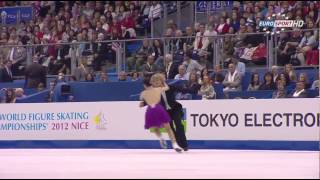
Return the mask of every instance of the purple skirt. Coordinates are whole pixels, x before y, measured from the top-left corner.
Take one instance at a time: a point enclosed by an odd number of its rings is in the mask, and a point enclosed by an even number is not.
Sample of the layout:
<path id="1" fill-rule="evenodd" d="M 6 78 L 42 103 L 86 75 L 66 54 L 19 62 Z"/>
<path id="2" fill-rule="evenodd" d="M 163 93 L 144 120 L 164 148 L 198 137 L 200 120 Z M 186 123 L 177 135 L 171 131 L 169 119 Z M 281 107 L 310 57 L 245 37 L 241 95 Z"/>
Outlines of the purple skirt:
<path id="1" fill-rule="evenodd" d="M 169 115 L 162 105 L 158 104 L 154 107 L 152 107 L 148 106 L 145 116 L 145 129 L 154 128 L 154 127 L 161 128 L 162 128 L 164 123 L 170 123 L 171 119 Z"/>

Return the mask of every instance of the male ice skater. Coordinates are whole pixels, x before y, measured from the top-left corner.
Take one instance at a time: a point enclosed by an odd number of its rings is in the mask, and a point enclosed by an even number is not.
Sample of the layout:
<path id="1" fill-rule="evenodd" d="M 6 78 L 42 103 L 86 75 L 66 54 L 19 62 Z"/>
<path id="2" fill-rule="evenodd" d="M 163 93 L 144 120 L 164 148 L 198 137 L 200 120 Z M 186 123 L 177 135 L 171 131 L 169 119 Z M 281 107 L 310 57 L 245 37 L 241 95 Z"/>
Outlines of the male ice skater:
<path id="1" fill-rule="evenodd" d="M 186 137 L 184 128 L 182 124 L 183 110 L 182 105 L 178 102 L 176 100 L 175 95 L 176 89 L 174 85 L 169 85 L 170 89 L 162 94 L 161 101 L 161 103 L 165 108 L 169 114 L 172 120 L 170 124 L 172 129 L 174 133 L 178 144 L 184 151 L 188 151 L 188 143 Z M 155 82 L 153 86 L 160 87 L 164 87 L 165 85 L 165 81 L 163 80 L 164 81 L 158 80 L 160 81 Z"/>

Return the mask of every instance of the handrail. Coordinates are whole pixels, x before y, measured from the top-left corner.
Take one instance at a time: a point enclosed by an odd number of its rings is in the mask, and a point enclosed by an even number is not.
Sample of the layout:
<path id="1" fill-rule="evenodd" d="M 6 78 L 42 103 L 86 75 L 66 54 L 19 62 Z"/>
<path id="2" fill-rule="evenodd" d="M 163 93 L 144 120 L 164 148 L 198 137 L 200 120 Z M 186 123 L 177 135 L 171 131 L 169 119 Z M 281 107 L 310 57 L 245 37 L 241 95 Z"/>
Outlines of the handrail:
<path id="1" fill-rule="evenodd" d="M 23 47 L 42 46 L 46 46 L 65 45 L 78 45 L 82 44 L 99 43 L 104 43 L 123 42 L 131 42 L 149 40 L 154 40 L 165 39 L 163 40 L 172 39 L 184 39 L 191 38 L 204 37 L 208 37 L 215 38 L 232 36 L 247 35 L 271 35 L 265 32 L 258 32 L 256 33 L 250 33 L 234 34 L 214 35 L 192 36 L 172 37 L 167 37 L 147 38 L 132 39 L 128 39 L 120 40 L 122 39 L 117 40 L 113 40 L 95 41 L 88 41 L 76 42 L 60 43 L 56 43 L 38 44 L 18 45 L 0 45 L 0 48 L 5 47 Z M 305 29 L 301 30 L 298 30 L 303 32 L 306 31 L 320 31 L 320 29 Z M 283 32 L 287 33 L 292 32 L 297 32 L 293 30 L 289 30 L 287 31 L 280 31 Z"/>

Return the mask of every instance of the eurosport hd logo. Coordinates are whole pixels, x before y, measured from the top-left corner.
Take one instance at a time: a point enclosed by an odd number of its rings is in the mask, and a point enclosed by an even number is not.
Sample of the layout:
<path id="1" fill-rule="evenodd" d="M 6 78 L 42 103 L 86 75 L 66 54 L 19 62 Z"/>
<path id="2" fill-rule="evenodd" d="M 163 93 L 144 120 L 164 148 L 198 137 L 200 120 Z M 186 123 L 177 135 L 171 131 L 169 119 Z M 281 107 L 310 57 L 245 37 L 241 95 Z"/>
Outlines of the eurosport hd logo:
<path id="1" fill-rule="evenodd" d="M 279 29 L 284 32 L 285 28 L 302 28 L 304 25 L 305 24 L 303 20 L 289 20 L 289 18 L 284 14 L 277 13 L 279 14 L 276 14 L 278 15 L 274 14 L 270 17 L 267 18 L 267 20 L 263 20 L 259 21 L 259 27 L 263 27 L 263 30 L 267 32 L 268 33 L 270 33 L 270 28 Z M 281 31 L 277 31 L 278 33 Z"/>
<path id="2" fill-rule="evenodd" d="M 266 27 L 283 28 L 288 28 L 290 27 L 295 28 L 299 28 L 303 27 L 304 23 L 304 21 L 302 20 L 263 20 L 259 22 L 259 26 L 262 27 Z"/>

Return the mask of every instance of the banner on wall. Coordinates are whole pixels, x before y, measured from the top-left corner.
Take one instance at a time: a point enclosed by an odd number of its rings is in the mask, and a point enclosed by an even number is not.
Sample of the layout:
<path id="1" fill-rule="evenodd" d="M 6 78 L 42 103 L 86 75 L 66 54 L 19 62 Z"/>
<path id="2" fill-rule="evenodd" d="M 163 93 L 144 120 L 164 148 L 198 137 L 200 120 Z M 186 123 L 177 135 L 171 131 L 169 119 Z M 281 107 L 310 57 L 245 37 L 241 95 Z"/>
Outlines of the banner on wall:
<path id="1" fill-rule="evenodd" d="M 10 25 L 17 24 L 22 21 L 23 21 L 27 22 L 32 20 L 33 16 L 33 11 L 32 7 L 27 6 L 23 6 L 21 7 L 4 7 L 0 8 L 0 17 L 1 23 L 5 23 L 6 25 Z"/>
<path id="2" fill-rule="evenodd" d="M 238 100 L 182 101 L 185 111 L 185 115 L 187 134 L 189 140 L 246 140 L 293 141 L 319 141 L 320 113 L 320 103 L 318 99 L 300 99 L 264 100 L 254 99 L 252 100 Z M 145 108 L 139 108 L 139 102 L 129 102 L 105 102 L 83 103 L 25 104 L 6 104 L 0 106 L 0 141 L 15 140 L 154 140 L 157 138 L 149 131 L 144 129 L 144 118 Z"/>
<path id="3" fill-rule="evenodd" d="M 207 12 L 208 9 L 211 12 L 222 10 L 231 10 L 233 7 L 233 1 L 197 1 L 196 4 L 196 12 Z"/>

